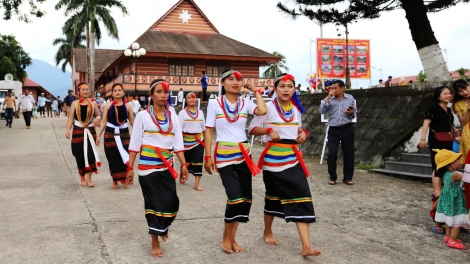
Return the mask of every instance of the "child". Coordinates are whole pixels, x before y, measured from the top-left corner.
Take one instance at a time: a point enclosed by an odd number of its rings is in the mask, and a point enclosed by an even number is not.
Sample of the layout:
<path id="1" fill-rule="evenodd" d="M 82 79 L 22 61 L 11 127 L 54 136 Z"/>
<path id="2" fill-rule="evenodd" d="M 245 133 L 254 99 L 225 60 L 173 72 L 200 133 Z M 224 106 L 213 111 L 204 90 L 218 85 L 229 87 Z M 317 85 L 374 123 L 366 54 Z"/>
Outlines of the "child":
<path id="1" fill-rule="evenodd" d="M 33 106 L 32 117 L 36 119 L 37 119 L 37 111 L 38 107 L 35 105 Z"/>
<path id="2" fill-rule="evenodd" d="M 52 105 L 52 112 L 55 118 L 56 116 L 57 118 L 58 101 L 57 100 L 53 100 Z"/>
<path id="3" fill-rule="evenodd" d="M 467 249 L 458 238 L 460 232 L 460 228 L 468 224 L 468 209 L 465 208 L 465 199 L 464 194 L 460 186 L 463 174 L 457 171 L 461 166 L 459 159 L 462 155 L 445 149 L 439 150 L 432 150 L 437 152 L 435 158 L 437 170 L 443 170 L 444 172 L 443 180 L 444 184 L 438 203 L 436 212 L 435 221 L 446 223 L 446 235 L 444 239 L 448 247 L 464 250 Z"/>

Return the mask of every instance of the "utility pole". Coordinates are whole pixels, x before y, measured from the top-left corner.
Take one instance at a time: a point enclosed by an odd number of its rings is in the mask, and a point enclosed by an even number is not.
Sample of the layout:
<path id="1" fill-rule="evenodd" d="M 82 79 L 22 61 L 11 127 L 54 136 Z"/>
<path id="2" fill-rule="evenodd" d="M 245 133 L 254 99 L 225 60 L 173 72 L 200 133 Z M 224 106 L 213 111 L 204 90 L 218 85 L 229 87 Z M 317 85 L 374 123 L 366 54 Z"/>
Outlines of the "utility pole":
<path id="1" fill-rule="evenodd" d="M 346 89 L 350 89 L 351 87 L 350 71 L 349 66 L 349 60 L 348 56 L 349 54 L 348 39 L 348 33 L 349 35 L 348 29 L 348 25 L 346 22 L 345 26 L 346 30 L 345 32 L 346 36 Z"/>

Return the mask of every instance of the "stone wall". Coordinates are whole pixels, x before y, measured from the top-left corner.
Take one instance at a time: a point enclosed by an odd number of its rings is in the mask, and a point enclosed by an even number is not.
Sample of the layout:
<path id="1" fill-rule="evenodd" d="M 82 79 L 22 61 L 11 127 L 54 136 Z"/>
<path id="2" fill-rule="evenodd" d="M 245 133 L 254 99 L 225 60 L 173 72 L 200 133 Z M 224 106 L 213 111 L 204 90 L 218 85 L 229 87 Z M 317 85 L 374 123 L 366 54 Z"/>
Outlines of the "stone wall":
<path id="1" fill-rule="evenodd" d="M 388 156 L 394 156 L 398 158 L 404 148 L 404 143 L 408 141 L 411 137 L 422 125 L 424 111 L 432 102 L 433 88 L 446 83 L 429 83 L 410 86 L 400 86 L 388 88 L 378 88 L 346 91 L 357 99 L 358 114 L 355 138 L 355 162 L 378 166 L 382 165 L 383 159 Z M 300 99 L 307 112 L 302 117 L 303 127 L 310 132 L 309 138 L 302 148 L 305 153 L 313 156 L 321 155 L 327 125 L 320 123 L 320 115 L 318 111 L 320 101 L 326 97 L 326 93 L 310 95 L 301 95 Z"/>

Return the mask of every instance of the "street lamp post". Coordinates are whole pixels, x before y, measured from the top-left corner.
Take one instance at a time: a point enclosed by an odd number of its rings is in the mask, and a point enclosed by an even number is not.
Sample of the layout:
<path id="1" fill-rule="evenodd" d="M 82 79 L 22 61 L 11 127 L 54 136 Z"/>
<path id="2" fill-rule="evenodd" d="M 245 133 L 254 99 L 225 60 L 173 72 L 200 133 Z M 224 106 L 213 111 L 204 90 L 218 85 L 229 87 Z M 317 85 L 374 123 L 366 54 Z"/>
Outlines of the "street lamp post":
<path id="1" fill-rule="evenodd" d="M 349 55 L 348 38 L 349 31 L 348 30 L 348 25 L 347 23 L 343 26 L 345 26 L 346 47 L 346 88 L 349 89 L 351 88 L 351 84 L 350 73 L 348 55 Z M 339 31 L 341 25 L 337 22 L 335 25 L 336 30 Z M 338 35 L 340 35 L 339 33 Z"/>
<path id="2" fill-rule="evenodd" d="M 146 50 L 144 48 L 140 48 L 140 45 L 136 42 L 131 45 L 131 49 L 127 49 L 124 51 L 124 55 L 127 57 L 133 57 L 135 61 L 135 68 L 134 75 L 135 75 L 134 79 L 135 83 L 135 87 L 134 96 L 137 96 L 137 66 L 138 58 L 145 55 L 146 54 Z"/>
<path id="3" fill-rule="evenodd" d="M 377 68 L 372 66 L 372 68 L 380 71 L 381 73 L 381 79 L 383 79 L 382 74 L 382 68 Z"/>

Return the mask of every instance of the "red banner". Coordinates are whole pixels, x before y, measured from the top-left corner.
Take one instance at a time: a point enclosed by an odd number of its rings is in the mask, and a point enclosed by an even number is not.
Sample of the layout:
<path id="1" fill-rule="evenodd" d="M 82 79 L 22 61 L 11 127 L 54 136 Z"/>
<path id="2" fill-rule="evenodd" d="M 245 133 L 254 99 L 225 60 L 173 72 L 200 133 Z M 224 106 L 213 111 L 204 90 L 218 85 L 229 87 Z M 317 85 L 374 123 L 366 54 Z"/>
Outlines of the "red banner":
<path id="1" fill-rule="evenodd" d="M 346 39 L 327 39 L 323 38 L 321 39 L 317 39 L 317 60 L 318 78 L 323 79 L 346 78 L 346 67 L 349 66 L 350 70 L 350 78 L 355 78 L 370 79 L 370 40 L 348 40 L 348 54 L 346 54 Z M 346 57 L 348 57 L 348 61 L 346 64 Z"/>

